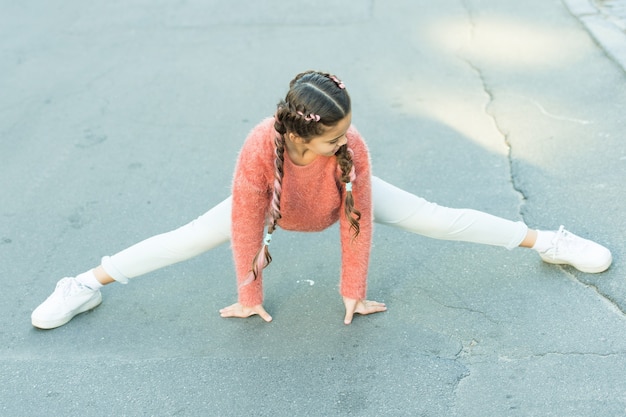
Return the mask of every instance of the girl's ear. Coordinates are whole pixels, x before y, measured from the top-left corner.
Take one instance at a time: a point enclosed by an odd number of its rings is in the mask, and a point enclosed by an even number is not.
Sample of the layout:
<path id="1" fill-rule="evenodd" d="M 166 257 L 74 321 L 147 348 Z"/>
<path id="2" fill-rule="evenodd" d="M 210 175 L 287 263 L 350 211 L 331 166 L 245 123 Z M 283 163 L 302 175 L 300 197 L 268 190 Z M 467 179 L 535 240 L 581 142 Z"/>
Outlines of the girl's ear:
<path id="1" fill-rule="evenodd" d="M 299 144 L 305 143 L 304 139 L 294 133 L 290 132 L 288 133 L 287 134 L 288 138 L 291 142 Z"/>

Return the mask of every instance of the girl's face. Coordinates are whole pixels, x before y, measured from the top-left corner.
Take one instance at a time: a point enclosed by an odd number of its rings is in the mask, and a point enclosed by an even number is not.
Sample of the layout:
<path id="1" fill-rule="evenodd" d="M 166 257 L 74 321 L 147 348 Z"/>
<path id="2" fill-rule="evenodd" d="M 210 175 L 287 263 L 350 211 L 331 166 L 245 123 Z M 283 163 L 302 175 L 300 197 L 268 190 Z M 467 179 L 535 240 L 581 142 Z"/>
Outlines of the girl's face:
<path id="1" fill-rule="evenodd" d="M 303 145 L 307 150 L 317 155 L 330 156 L 334 155 L 340 147 L 347 143 L 347 139 L 346 134 L 351 124 L 351 114 L 348 114 L 335 125 L 336 126 L 326 128 L 322 134 L 314 137 L 307 142 L 304 142 Z"/>

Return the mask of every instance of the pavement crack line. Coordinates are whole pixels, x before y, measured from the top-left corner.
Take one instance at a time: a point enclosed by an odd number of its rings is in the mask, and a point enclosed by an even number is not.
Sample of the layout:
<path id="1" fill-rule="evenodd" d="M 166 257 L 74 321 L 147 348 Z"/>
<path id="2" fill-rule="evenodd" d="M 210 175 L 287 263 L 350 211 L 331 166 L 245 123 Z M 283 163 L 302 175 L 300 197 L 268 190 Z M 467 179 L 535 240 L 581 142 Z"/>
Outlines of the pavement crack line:
<path id="1" fill-rule="evenodd" d="M 547 351 L 521 356 L 513 356 L 499 355 L 497 360 L 504 362 L 508 362 L 525 361 L 535 359 L 541 359 L 553 356 L 562 357 L 587 357 L 606 358 L 623 357 L 626 352 L 622 352 L 620 351 L 603 353 L 593 352 L 586 352 L 566 351 L 562 352 L 556 351 Z M 483 363 L 490 363 L 488 360 Z"/>
<path id="2" fill-rule="evenodd" d="M 465 57 L 460 57 L 472 70 L 476 75 L 481 84 L 483 91 L 487 97 L 487 100 L 483 108 L 485 115 L 490 118 L 496 130 L 501 137 L 507 150 L 506 156 L 509 169 L 509 181 L 514 192 L 518 195 L 520 202 L 518 209 L 519 214 L 522 219 L 524 218 L 523 209 L 524 202 L 527 201 L 527 197 L 524 191 L 518 184 L 515 172 L 515 162 L 512 153 L 512 145 L 509 139 L 509 135 L 503 130 L 498 122 L 497 118 L 490 108 L 494 102 L 494 94 L 489 87 L 486 81 L 482 70 L 469 59 Z"/>
<path id="3" fill-rule="evenodd" d="M 518 194 L 520 201 L 518 212 L 521 219 L 524 220 L 523 208 L 527 198 L 522 188 L 518 184 L 515 172 L 515 162 L 512 153 L 512 147 L 508 135 L 499 125 L 496 116 L 488 110 L 494 101 L 494 94 L 489 87 L 486 81 L 482 70 L 469 59 L 464 57 L 460 57 L 476 74 L 488 99 L 485 105 L 484 110 L 485 114 L 490 117 L 496 129 L 502 137 L 507 150 L 507 159 L 509 167 L 509 180 L 514 191 Z M 568 277 L 580 285 L 593 290 L 598 297 L 609 306 L 609 308 L 622 317 L 626 318 L 626 312 L 621 308 L 616 300 L 612 299 L 610 295 L 603 293 L 597 286 L 581 280 L 577 277 L 563 268 L 561 268 Z M 559 117 L 564 120 L 585 124 L 589 123 L 589 121 L 583 120 Z M 539 106 L 539 103 L 534 103 Z"/>
<path id="4" fill-rule="evenodd" d="M 509 169 L 509 181 L 513 190 L 518 196 L 520 200 L 518 211 L 520 218 L 524 219 L 523 210 L 524 201 L 527 201 L 527 196 L 519 185 L 515 173 L 515 164 L 512 155 L 512 145 L 510 141 L 509 136 L 500 125 L 495 114 L 490 110 L 495 100 L 494 93 L 489 86 L 481 68 L 477 65 L 468 57 L 459 52 L 458 57 L 474 72 L 480 83 L 482 90 L 487 98 L 483 108 L 485 115 L 490 118 L 494 127 L 500 136 L 507 150 L 506 156 Z M 468 43 L 471 48 L 474 38 L 474 34 L 476 27 L 476 23 L 473 11 L 469 4 L 468 0 L 461 0 L 461 3 L 466 12 L 469 26 Z"/>
<path id="5" fill-rule="evenodd" d="M 626 39 L 623 28 L 626 24 L 623 19 L 619 18 L 608 13 L 601 3 L 582 0 L 562 0 L 566 8 L 572 16 L 578 20 L 588 33 L 590 37 L 608 59 L 614 62 L 622 71 L 626 71 Z"/>
<path id="6" fill-rule="evenodd" d="M 490 317 L 487 313 L 467 307 L 462 306 L 458 306 L 448 305 L 437 300 L 431 297 L 432 300 L 440 305 L 445 308 L 453 310 L 458 310 L 473 314 L 481 315 L 484 319 L 493 324 L 502 324 L 494 319 Z"/>
<path id="7" fill-rule="evenodd" d="M 570 272 L 566 271 L 562 266 L 561 268 L 568 278 L 577 284 L 582 286 L 593 291 L 599 299 L 605 303 L 608 307 L 611 310 L 619 316 L 626 319 L 626 312 L 620 307 L 619 303 L 615 300 L 609 295 L 604 293 L 595 285 L 584 281 L 580 279 L 575 275 Z"/>
<path id="8" fill-rule="evenodd" d="M 486 102 L 483 109 L 485 114 L 491 119 L 494 126 L 497 131 L 502 138 L 507 150 L 507 158 L 510 176 L 509 180 L 513 189 L 520 198 L 520 203 L 518 208 L 518 212 L 521 219 L 525 221 L 524 210 L 524 205 L 527 200 L 527 196 L 519 184 L 516 175 L 515 163 L 512 153 L 512 145 L 510 141 L 509 136 L 500 125 L 494 112 L 490 110 L 495 100 L 494 93 L 487 83 L 483 70 L 468 57 L 460 53 L 457 55 L 476 75 L 487 98 Z M 568 277 L 577 283 L 593 290 L 599 298 L 607 304 L 609 308 L 622 317 L 626 317 L 626 311 L 619 307 L 619 303 L 612 299 L 609 295 L 602 292 L 597 286 L 584 282 L 562 268 Z M 582 124 L 590 124 L 588 120 L 577 119 L 549 113 L 541 104 L 527 97 L 520 97 L 531 102 L 533 105 L 537 106 L 540 112 L 545 116 L 560 120 Z M 468 38 L 470 47 L 473 41 L 476 24 L 474 14 L 467 0 L 461 0 L 461 4 L 465 9 L 468 17 L 469 31 Z"/>

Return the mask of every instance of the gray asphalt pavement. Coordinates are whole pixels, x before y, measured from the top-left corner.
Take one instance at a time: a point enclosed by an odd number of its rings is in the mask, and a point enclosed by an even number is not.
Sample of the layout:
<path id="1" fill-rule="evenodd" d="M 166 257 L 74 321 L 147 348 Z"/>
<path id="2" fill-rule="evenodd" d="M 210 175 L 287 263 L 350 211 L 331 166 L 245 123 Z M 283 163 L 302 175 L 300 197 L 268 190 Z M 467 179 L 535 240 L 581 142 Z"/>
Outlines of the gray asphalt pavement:
<path id="1" fill-rule="evenodd" d="M 604 3 L 581 0 L 441 0 L 240 2 L 58 1 L 1 1 L 0 9 L 0 275 L 4 284 L 0 303 L 0 415 L 5 416 L 564 416 L 626 416 L 626 282 L 624 260 L 626 225 L 625 64 L 619 56 L 626 38 Z M 233 263 L 227 244 L 194 259 L 103 290 L 103 305 L 56 330 L 42 331 L 30 327 L 30 312 L 51 293 L 57 280 L 97 265 L 101 257 L 188 222 L 227 196 L 236 155 L 248 130 L 272 112 L 295 73 L 312 68 L 334 72 L 344 80 L 353 98 L 353 121 L 369 143 L 375 175 L 442 205 L 474 208 L 543 228 L 565 226 L 573 232 L 601 242 L 612 250 L 615 262 L 608 272 L 593 275 L 542 263 L 534 252 L 435 240 L 380 226 L 375 231 L 368 297 L 388 304 L 389 311 L 342 324 L 343 306 L 337 290 L 340 262 L 336 227 L 319 234 L 277 232 L 272 245 L 274 261 L 265 276 L 265 306 L 275 321 L 220 319 L 218 309 L 237 300 Z"/>

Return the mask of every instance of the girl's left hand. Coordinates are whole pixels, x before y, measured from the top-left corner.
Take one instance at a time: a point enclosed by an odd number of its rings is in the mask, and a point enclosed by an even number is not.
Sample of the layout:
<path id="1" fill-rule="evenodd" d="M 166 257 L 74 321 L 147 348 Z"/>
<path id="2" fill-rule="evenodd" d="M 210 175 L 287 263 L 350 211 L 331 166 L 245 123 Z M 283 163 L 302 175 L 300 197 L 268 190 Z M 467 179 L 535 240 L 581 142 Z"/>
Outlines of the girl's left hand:
<path id="1" fill-rule="evenodd" d="M 253 315 L 258 315 L 267 322 L 271 322 L 272 318 L 269 313 L 267 313 L 262 304 L 260 304 L 253 306 L 244 306 L 239 303 L 235 303 L 231 305 L 220 310 L 221 317 L 229 318 L 233 317 L 240 318 L 245 318 L 249 317 Z"/>
<path id="2" fill-rule="evenodd" d="M 386 305 L 383 303 L 368 300 L 354 299 L 346 297 L 343 297 L 346 313 L 344 320 L 344 324 L 348 325 L 352 322 L 353 316 L 356 313 L 363 315 L 371 314 L 386 311 L 387 309 Z"/>

